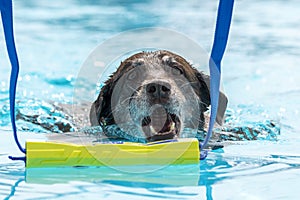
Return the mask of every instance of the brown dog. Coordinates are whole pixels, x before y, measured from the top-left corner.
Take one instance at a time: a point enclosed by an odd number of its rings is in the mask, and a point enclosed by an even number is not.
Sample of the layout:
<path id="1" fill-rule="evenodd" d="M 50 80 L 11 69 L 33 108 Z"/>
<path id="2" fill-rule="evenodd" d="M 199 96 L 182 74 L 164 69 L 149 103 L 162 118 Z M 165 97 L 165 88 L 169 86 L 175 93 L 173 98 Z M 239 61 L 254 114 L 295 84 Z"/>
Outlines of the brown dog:
<path id="1" fill-rule="evenodd" d="M 130 134 L 134 137 L 143 137 L 148 141 L 152 141 L 177 138 L 181 136 L 183 128 L 203 130 L 205 122 L 204 112 L 207 111 L 210 104 L 209 83 L 209 77 L 198 71 L 194 68 L 182 57 L 168 51 L 156 51 L 154 52 L 143 52 L 135 54 L 124 61 L 105 83 L 97 99 L 92 105 L 90 113 L 90 119 L 92 126 L 102 126 L 105 133 L 109 136 L 114 135 L 115 137 L 124 138 L 124 133 L 130 129 Z M 220 105 L 217 122 L 222 123 L 223 116 L 227 105 L 227 99 L 224 94 L 220 94 L 221 107 Z M 109 126 L 113 126 L 114 133 L 109 133 Z M 131 127 L 127 129 L 123 127 Z"/>

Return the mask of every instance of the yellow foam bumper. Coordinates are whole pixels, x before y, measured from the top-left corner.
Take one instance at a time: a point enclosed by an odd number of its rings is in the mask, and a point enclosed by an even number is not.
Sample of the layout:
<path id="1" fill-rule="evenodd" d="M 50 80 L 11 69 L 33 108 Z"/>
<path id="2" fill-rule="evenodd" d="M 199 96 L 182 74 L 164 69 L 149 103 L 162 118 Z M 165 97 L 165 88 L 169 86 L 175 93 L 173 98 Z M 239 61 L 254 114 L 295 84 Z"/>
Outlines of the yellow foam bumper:
<path id="1" fill-rule="evenodd" d="M 117 166 L 140 165 L 158 165 L 181 164 L 194 164 L 199 162 L 199 144 L 197 139 L 185 138 L 174 141 L 163 141 L 145 144 L 128 142 L 120 143 L 107 143 L 92 145 L 81 145 L 69 143 L 63 143 L 44 141 L 26 141 L 26 168 L 53 167 L 84 166 Z"/>

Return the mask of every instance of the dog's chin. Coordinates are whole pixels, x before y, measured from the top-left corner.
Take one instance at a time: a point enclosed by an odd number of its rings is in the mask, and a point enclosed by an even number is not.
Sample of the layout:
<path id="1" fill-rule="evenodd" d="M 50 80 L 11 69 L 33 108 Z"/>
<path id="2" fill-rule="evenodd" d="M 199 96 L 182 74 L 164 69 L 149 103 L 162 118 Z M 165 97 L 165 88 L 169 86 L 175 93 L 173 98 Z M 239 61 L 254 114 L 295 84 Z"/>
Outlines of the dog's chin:
<path id="1" fill-rule="evenodd" d="M 157 118 L 155 119 L 151 119 L 149 115 L 143 118 L 141 123 L 142 129 L 145 135 L 148 142 L 152 142 L 162 140 L 174 139 L 178 137 L 181 129 L 181 121 L 179 117 L 175 114 L 167 113 L 166 118 L 162 119 Z M 154 123 L 160 120 L 161 122 L 165 121 L 163 125 L 161 124 L 163 123 Z"/>

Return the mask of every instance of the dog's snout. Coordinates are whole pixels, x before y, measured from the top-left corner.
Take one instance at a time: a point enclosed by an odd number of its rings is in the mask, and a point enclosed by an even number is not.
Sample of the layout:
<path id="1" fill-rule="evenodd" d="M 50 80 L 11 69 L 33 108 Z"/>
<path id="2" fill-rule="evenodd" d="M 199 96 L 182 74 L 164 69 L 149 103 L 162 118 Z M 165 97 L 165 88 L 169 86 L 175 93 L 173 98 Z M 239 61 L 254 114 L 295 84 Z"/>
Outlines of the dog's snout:
<path id="1" fill-rule="evenodd" d="M 154 81 L 156 82 L 152 82 L 146 85 L 146 89 L 147 95 L 151 97 L 152 98 L 160 98 L 158 99 L 164 98 L 168 98 L 171 92 L 171 85 L 169 83 L 161 81 Z"/>

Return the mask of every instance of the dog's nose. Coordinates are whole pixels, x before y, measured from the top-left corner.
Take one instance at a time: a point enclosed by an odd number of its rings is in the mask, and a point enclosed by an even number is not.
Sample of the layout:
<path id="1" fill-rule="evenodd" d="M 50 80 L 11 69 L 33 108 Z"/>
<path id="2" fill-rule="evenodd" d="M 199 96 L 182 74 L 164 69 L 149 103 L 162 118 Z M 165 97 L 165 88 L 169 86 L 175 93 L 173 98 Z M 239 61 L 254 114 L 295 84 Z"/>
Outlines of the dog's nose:
<path id="1" fill-rule="evenodd" d="M 169 97 L 171 92 L 171 85 L 169 83 L 162 81 L 157 81 L 147 84 L 146 89 L 147 95 L 153 98 L 155 98 L 164 99 Z"/>

